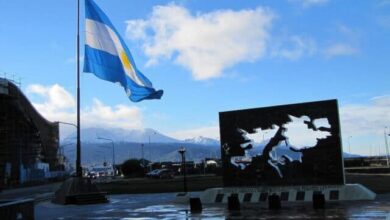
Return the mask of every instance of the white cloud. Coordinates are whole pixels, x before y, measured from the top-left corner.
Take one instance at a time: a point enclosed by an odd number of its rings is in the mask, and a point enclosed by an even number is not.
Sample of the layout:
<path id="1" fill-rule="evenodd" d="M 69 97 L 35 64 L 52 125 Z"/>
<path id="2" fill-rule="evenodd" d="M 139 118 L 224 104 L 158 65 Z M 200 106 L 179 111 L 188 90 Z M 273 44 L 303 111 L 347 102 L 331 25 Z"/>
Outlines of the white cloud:
<path id="1" fill-rule="evenodd" d="M 193 76 L 197 80 L 203 80 L 218 77 L 222 75 L 225 69 L 233 66 L 238 63 L 248 61 L 253 61 L 264 56 L 269 35 L 269 31 L 274 17 L 273 13 L 268 9 L 259 7 L 255 9 L 250 9 L 237 11 L 229 10 L 220 10 L 208 13 L 199 13 L 193 16 L 186 8 L 172 4 L 165 6 L 158 6 L 154 7 L 150 18 L 146 20 L 131 20 L 127 22 L 127 36 L 132 39 L 144 41 L 143 45 L 146 55 L 150 57 L 149 64 L 157 63 L 160 58 L 172 59 L 179 64 L 190 70 Z"/>
<path id="2" fill-rule="evenodd" d="M 38 104 L 39 108 L 47 109 L 45 111 L 60 110 L 72 108 L 75 106 L 75 101 L 71 94 L 58 84 L 55 84 L 51 86 L 44 86 L 36 84 L 32 84 L 27 87 L 27 94 L 34 94 L 39 96 L 43 98 L 45 102 Z"/>
<path id="3" fill-rule="evenodd" d="M 326 4 L 329 1 L 327 0 L 288 0 L 291 2 L 299 4 L 304 8 L 308 8 L 313 6 L 317 6 Z"/>
<path id="4" fill-rule="evenodd" d="M 336 33 L 338 33 L 338 40 L 333 42 L 329 44 L 325 47 L 323 48 L 322 53 L 325 57 L 329 58 L 339 56 L 349 56 L 358 54 L 360 52 L 359 45 L 359 40 L 361 35 L 359 30 L 346 26 L 342 24 L 338 24 L 336 27 Z"/>
<path id="5" fill-rule="evenodd" d="M 371 99 L 374 104 L 378 106 L 390 106 L 390 95 L 385 95 L 381 96 L 378 96 L 374 97 Z"/>
<path id="6" fill-rule="evenodd" d="M 291 60 L 297 60 L 303 57 L 304 56 L 311 55 L 315 54 L 316 50 L 316 43 L 313 39 L 305 37 L 295 35 L 288 38 L 275 43 L 275 44 L 271 51 L 271 57 L 278 57 L 285 58 Z"/>
<path id="7" fill-rule="evenodd" d="M 138 107 L 123 105 L 107 106 L 99 100 L 95 98 L 92 105 L 81 109 L 81 127 L 115 127 L 127 129 L 139 129 L 143 128 L 142 112 Z M 76 123 L 76 111 L 75 98 L 67 91 L 64 88 L 57 84 L 51 86 L 35 85 L 27 86 L 27 95 L 37 95 L 43 100 L 39 102 L 32 102 L 33 106 L 47 119 L 53 121 L 61 121 L 73 123 Z M 73 128 L 64 126 L 65 134 L 71 132 Z"/>
<path id="8" fill-rule="evenodd" d="M 275 58 L 282 58 L 292 60 L 298 60 L 310 56 L 322 56 L 328 58 L 336 57 L 341 56 L 350 56 L 358 54 L 360 52 L 359 45 L 359 41 L 360 35 L 359 31 L 346 26 L 339 23 L 335 28 L 336 29 L 337 41 L 332 40 L 331 42 L 325 43 L 316 40 L 310 37 L 306 36 L 297 35 L 289 34 L 292 36 L 280 35 L 274 35 L 270 47 L 270 57 Z"/>
<path id="9" fill-rule="evenodd" d="M 329 58 L 331 57 L 342 56 L 348 56 L 357 54 L 359 51 L 359 49 L 347 44 L 341 43 L 335 43 L 324 49 L 324 55 Z"/>
<path id="10" fill-rule="evenodd" d="M 116 127 L 120 128 L 129 129 L 141 128 L 143 127 L 141 110 L 137 107 L 133 106 L 121 105 L 116 105 L 112 107 L 105 105 L 99 100 L 95 98 L 93 101 L 93 106 L 85 108 L 82 112 L 83 121 L 89 127 Z"/>
<path id="11" fill-rule="evenodd" d="M 219 140 L 219 126 L 205 126 L 207 127 L 202 127 L 191 129 L 178 131 L 169 133 L 169 135 L 177 139 L 182 140 L 188 139 L 201 136 L 215 139 Z"/>
<path id="12" fill-rule="evenodd" d="M 350 135 L 354 136 L 365 135 L 382 135 L 384 126 L 390 126 L 390 95 L 386 95 L 384 96 L 376 97 L 372 99 L 371 103 L 366 105 L 361 104 L 347 105 L 340 108 L 340 116 L 341 124 L 344 135 Z"/>

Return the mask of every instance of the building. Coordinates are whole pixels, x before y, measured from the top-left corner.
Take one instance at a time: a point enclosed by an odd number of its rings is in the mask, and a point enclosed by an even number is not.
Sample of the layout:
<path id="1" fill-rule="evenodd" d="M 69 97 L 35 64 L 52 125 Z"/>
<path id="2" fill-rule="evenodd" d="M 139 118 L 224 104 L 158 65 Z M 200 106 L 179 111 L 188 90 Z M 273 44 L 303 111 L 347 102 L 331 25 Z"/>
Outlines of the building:
<path id="1" fill-rule="evenodd" d="M 11 81 L 4 78 L 0 78 L 0 187 L 20 184 L 26 182 L 49 177 L 49 172 L 63 170 L 63 163 L 58 154 L 59 142 L 59 127 L 57 123 L 50 122 L 41 116 L 18 87 Z"/>

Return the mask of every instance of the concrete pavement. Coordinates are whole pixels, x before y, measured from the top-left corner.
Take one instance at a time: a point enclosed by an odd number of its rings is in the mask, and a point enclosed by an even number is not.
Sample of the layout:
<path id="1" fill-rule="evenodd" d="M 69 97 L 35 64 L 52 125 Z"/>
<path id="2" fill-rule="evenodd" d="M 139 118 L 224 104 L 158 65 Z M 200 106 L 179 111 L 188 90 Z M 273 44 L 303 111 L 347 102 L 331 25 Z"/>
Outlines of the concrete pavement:
<path id="1" fill-rule="evenodd" d="M 35 206 L 35 219 L 62 219 L 60 220 L 75 219 L 329 219 L 388 219 L 390 216 L 390 204 L 389 195 L 380 195 L 376 200 L 372 201 L 334 202 L 326 204 L 326 209 L 313 209 L 312 204 L 307 202 L 295 203 L 283 202 L 281 210 L 269 210 L 267 206 L 267 202 L 252 204 L 242 204 L 241 211 L 228 211 L 226 204 L 203 205 L 203 211 L 200 213 L 191 213 L 189 205 L 173 203 L 176 193 L 161 193 L 157 194 L 143 194 L 109 195 L 110 202 L 105 204 L 84 205 L 80 206 L 74 205 L 57 205 L 48 201 L 40 203 Z M 194 193 L 194 196 L 199 195 L 199 193 Z"/>
<path id="2" fill-rule="evenodd" d="M 17 188 L 11 189 L 7 189 L 0 192 L 0 200 L 15 200 L 30 199 L 34 199 L 36 203 L 42 201 L 49 199 L 51 199 L 54 194 L 54 193 L 58 188 L 62 182 L 58 182 L 56 183 L 52 183 L 43 185 L 28 187 Z"/>

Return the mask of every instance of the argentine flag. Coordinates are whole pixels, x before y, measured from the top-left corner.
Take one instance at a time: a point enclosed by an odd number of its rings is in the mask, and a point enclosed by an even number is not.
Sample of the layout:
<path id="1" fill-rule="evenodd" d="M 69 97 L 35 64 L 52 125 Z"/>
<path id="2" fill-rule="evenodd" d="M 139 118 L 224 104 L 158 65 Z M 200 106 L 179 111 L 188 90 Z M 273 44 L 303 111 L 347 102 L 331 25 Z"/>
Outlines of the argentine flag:
<path id="1" fill-rule="evenodd" d="M 84 72 L 89 72 L 94 74 L 101 79 L 116 83 L 120 83 L 124 88 L 131 101 L 138 102 L 145 99 L 160 99 L 163 94 L 162 90 L 157 91 L 153 88 L 152 84 L 136 67 L 130 52 L 125 43 L 116 30 L 108 18 L 100 8 L 96 4 L 93 0 L 85 0 L 86 11 L 85 30 L 85 45 L 84 68 Z"/>

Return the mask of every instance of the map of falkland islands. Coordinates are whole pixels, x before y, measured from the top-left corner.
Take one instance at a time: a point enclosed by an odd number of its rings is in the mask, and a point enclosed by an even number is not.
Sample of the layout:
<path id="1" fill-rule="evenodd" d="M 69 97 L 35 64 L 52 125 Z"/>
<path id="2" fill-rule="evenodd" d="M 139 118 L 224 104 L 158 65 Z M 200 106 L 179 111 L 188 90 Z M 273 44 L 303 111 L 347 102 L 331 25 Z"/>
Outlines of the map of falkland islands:
<path id="1" fill-rule="evenodd" d="M 230 160 L 231 164 L 242 170 L 252 163 L 252 157 L 257 156 L 263 156 L 267 159 L 267 163 L 276 171 L 280 178 L 283 178 L 283 174 L 279 167 L 285 165 L 287 161 L 292 162 L 294 161 L 302 163 L 302 150 L 315 147 L 320 139 L 325 139 L 331 136 L 330 130 L 331 126 L 327 118 L 312 119 L 307 116 L 296 117 L 289 114 L 290 121 L 280 126 L 273 124 L 271 128 L 267 129 L 257 128 L 252 133 L 240 128 L 237 129 L 245 141 L 239 146 L 244 150 L 245 154 L 244 156 L 232 156 Z M 254 148 L 261 143 L 267 143 L 261 154 L 253 154 Z M 225 149 L 225 153 L 229 155 L 229 148 Z"/>

